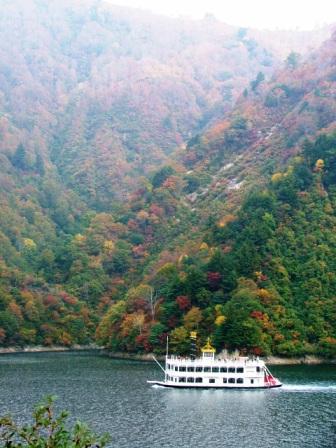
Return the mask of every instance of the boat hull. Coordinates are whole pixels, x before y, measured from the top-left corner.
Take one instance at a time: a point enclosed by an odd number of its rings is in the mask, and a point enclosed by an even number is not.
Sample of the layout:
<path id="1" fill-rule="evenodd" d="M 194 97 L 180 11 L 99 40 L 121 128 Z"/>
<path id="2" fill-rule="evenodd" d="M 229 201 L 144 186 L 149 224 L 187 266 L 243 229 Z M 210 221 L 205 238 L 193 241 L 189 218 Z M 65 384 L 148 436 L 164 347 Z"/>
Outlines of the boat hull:
<path id="1" fill-rule="evenodd" d="M 250 387 L 242 386 L 228 386 L 222 385 L 224 386 L 209 385 L 203 386 L 205 385 L 189 385 L 169 384 L 162 381 L 147 381 L 148 384 L 169 388 L 182 389 L 211 389 L 242 390 L 242 389 L 246 390 L 269 389 L 274 388 L 278 388 L 282 386 L 282 383 L 278 383 L 273 385 L 255 386 L 248 386 Z"/>

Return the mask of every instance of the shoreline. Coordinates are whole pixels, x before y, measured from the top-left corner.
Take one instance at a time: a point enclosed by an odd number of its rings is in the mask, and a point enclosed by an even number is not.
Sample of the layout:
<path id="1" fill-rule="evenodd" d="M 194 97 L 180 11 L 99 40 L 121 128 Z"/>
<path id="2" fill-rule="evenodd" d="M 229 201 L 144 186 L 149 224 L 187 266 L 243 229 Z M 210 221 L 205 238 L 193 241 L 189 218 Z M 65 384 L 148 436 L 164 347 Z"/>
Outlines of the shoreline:
<path id="1" fill-rule="evenodd" d="M 0 355 L 13 354 L 33 353 L 74 352 L 92 351 L 99 352 L 100 355 L 106 356 L 112 359 L 147 362 L 153 362 L 153 353 L 138 354 L 123 352 L 112 352 L 105 348 L 94 344 L 87 345 L 74 345 L 70 347 L 60 346 L 38 346 L 16 347 L 0 347 Z M 304 356 L 291 358 L 287 357 L 269 356 L 265 358 L 261 357 L 267 365 L 309 365 L 332 364 L 336 364 L 336 359 L 334 358 L 329 359 L 311 355 Z M 165 361 L 165 355 L 157 355 L 156 358 L 159 361 Z"/>
<path id="2" fill-rule="evenodd" d="M 74 345 L 69 347 L 61 346 L 38 346 L 16 347 L 0 347 L 0 355 L 12 354 L 27 353 L 41 353 L 64 352 L 69 352 L 74 351 L 72 352 L 89 351 L 104 351 L 104 348 L 98 346 L 93 344 L 88 345 Z"/>
<path id="3" fill-rule="evenodd" d="M 265 358 L 261 357 L 267 365 L 311 365 L 332 364 L 336 364 L 336 359 L 332 358 L 332 359 L 325 358 L 309 355 L 295 358 L 282 357 L 270 356 Z M 135 354 L 120 352 L 111 352 L 105 349 L 103 350 L 103 354 L 113 359 L 117 359 L 126 360 L 148 362 L 153 362 L 152 353 L 144 354 Z M 165 359 L 164 355 L 160 355 L 155 357 L 159 361 L 164 361 Z"/>

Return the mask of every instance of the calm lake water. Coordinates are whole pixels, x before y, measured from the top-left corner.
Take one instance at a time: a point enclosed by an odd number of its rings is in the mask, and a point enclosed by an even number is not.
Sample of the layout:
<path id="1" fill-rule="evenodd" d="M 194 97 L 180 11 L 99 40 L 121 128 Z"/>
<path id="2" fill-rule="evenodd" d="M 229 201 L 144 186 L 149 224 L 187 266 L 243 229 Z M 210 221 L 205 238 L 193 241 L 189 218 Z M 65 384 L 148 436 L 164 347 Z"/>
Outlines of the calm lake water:
<path id="1" fill-rule="evenodd" d="M 115 448 L 181 448 L 201 447 L 267 448 L 276 447 L 303 448 L 320 447 L 331 448 L 336 447 L 336 366 L 289 366 L 273 367 L 272 372 L 286 384 L 281 389 L 245 391 L 211 390 L 178 390 L 152 387 L 146 384 L 146 379 L 160 379 L 162 373 L 154 363 L 113 360 L 93 353 L 41 353 L 6 355 L 0 356 L 0 414 L 10 413 L 22 421 L 29 420 L 32 406 L 48 393 L 58 395 L 57 407 L 70 410 L 72 417 L 88 422 L 96 431 L 108 431 L 112 437 L 111 446 Z"/>

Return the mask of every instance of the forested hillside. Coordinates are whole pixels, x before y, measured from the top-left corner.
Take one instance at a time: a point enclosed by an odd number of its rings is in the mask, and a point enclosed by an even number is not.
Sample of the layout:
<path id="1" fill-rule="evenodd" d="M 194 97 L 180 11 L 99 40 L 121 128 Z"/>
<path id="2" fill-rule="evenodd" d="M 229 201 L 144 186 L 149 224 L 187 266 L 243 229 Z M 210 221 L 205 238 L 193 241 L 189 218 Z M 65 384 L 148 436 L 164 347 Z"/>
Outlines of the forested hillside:
<path id="1" fill-rule="evenodd" d="M 190 204 L 189 228 L 174 246 L 169 255 L 166 251 L 160 255 L 157 271 L 147 270 L 142 285 L 128 291 L 123 300 L 114 304 L 104 318 L 98 330 L 98 339 L 116 350 L 150 350 L 160 347 L 163 351 L 166 333 L 170 334 L 173 348 L 178 352 L 189 351 L 188 333 L 196 328 L 203 339 L 211 332 L 216 348 L 245 349 L 260 354 L 300 355 L 309 353 L 330 356 L 335 355 L 335 286 L 333 282 L 334 236 L 334 216 L 332 171 L 334 167 L 335 136 L 324 137 L 335 129 L 335 113 L 334 80 L 336 44 L 335 35 L 305 61 L 300 61 L 297 54 L 291 53 L 285 63 L 285 67 L 277 72 L 268 83 L 259 76 L 243 93 L 232 113 L 200 135 L 193 138 L 179 155 L 189 171 L 183 175 L 184 204 Z"/>
<path id="2" fill-rule="evenodd" d="M 334 303 L 332 226 L 334 205 L 332 173 L 334 137 L 325 137 L 310 145 L 304 141 L 335 130 L 335 36 L 319 46 L 328 35 L 328 29 L 307 33 L 262 32 L 230 27 L 209 16 L 201 21 L 165 18 L 145 12 L 111 6 L 101 1 L 0 0 L 0 344 L 5 345 L 61 344 L 86 343 L 95 340 L 114 349 L 140 352 L 162 349 L 166 334 L 170 333 L 177 352 L 188 350 L 188 331 L 198 329 L 202 339 L 211 334 L 217 348 L 238 348 L 264 354 L 335 353 L 335 335 L 332 325 Z M 242 340 L 237 329 L 247 327 Z M 303 239 L 311 231 L 312 240 Z"/>
<path id="3" fill-rule="evenodd" d="M 238 349 L 258 355 L 276 354 L 291 355 L 316 354 L 326 356 L 335 355 L 336 345 L 335 319 L 336 315 L 335 298 L 336 286 L 335 261 L 336 245 L 335 232 L 336 218 L 335 214 L 336 198 L 334 167 L 336 151 L 336 134 L 329 137 L 322 135 L 313 143 L 306 142 L 301 155 L 292 159 L 285 171 L 275 173 L 266 185 L 256 188 L 248 194 L 236 216 L 228 216 L 225 222 L 209 222 L 204 241 L 193 254 L 181 256 L 177 263 L 169 262 L 162 266 L 151 279 L 150 285 L 144 284 L 129 290 L 124 299 L 113 304 L 99 326 L 98 339 L 115 350 L 144 351 L 165 349 L 165 337 L 169 332 L 172 349 L 179 353 L 186 353 L 190 350 L 188 334 L 196 329 L 203 340 L 210 334 L 217 349 Z"/>

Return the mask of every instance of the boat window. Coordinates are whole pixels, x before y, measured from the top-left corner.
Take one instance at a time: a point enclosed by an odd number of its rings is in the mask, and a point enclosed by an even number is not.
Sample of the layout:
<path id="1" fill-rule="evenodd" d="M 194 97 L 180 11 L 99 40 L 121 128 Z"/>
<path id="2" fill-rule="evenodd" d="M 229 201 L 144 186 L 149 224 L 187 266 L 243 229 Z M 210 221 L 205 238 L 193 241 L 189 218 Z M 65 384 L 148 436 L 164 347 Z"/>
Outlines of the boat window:
<path id="1" fill-rule="evenodd" d="M 235 381 L 236 383 L 235 378 L 229 378 L 228 381 L 230 383 L 235 383 Z"/>
<path id="2" fill-rule="evenodd" d="M 223 378 L 223 383 L 227 383 L 227 378 Z"/>
<path id="3" fill-rule="evenodd" d="M 194 372 L 195 371 L 195 367 L 193 366 L 189 366 L 188 368 L 187 366 L 187 371 L 190 372 Z"/>
<path id="4" fill-rule="evenodd" d="M 180 372 L 185 372 L 186 371 L 186 367 L 184 366 L 180 366 L 179 369 Z"/>
<path id="5" fill-rule="evenodd" d="M 185 383 L 186 382 L 186 378 L 185 377 L 180 377 L 179 380 L 180 383 L 183 383 L 181 382 Z"/>
<path id="6" fill-rule="evenodd" d="M 175 371 L 178 371 L 178 366 L 175 366 Z"/>
<path id="7" fill-rule="evenodd" d="M 251 384 L 254 384 L 254 379 L 252 379 L 250 380 Z"/>
<path id="8" fill-rule="evenodd" d="M 215 383 L 215 379 L 209 379 L 209 383 Z"/>
<path id="9" fill-rule="evenodd" d="M 194 378 L 192 377 L 188 377 L 187 380 L 188 383 L 193 383 L 194 382 Z"/>
<path id="10" fill-rule="evenodd" d="M 202 372 L 202 367 L 196 367 L 196 372 Z"/>
<path id="11" fill-rule="evenodd" d="M 195 382 L 198 383 L 202 383 L 203 382 L 203 378 L 199 378 L 199 377 L 195 379 Z"/>
<path id="12" fill-rule="evenodd" d="M 211 367 L 204 367 L 204 372 L 211 372 Z"/>
<path id="13" fill-rule="evenodd" d="M 244 368 L 242 367 L 238 367 L 237 369 L 237 373 L 244 373 Z"/>
<path id="14" fill-rule="evenodd" d="M 244 379 L 242 378 L 238 378 L 237 381 L 237 383 L 242 384 L 244 383 Z"/>
<path id="15" fill-rule="evenodd" d="M 229 373 L 235 373 L 235 368 L 233 367 L 229 367 L 228 370 Z"/>
<path id="16" fill-rule="evenodd" d="M 222 367 L 221 366 L 220 371 L 222 374 L 223 372 L 226 373 L 227 371 L 227 367 Z"/>
<path id="17" fill-rule="evenodd" d="M 212 367 L 212 372 L 216 373 L 219 372 L 219 368 L 217 367 Z"/>
<path id="18" fill-rule="evenodd" d="M 260 372 L 260 367 L 258 367 L 260 366 L 256 367 L 256 371 L 259 372 Z"/>

